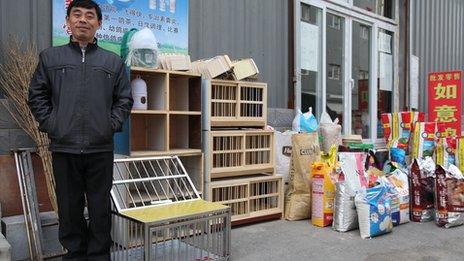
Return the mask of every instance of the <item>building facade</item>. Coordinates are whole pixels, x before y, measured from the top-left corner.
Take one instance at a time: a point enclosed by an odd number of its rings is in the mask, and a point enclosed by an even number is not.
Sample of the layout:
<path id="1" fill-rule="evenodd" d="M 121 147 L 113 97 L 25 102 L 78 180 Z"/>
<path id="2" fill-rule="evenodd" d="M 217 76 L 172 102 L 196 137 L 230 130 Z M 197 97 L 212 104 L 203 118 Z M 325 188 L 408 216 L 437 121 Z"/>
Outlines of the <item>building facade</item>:
<path id="1" fill-rule="evenodd" d="M 227 53 L 233 59 L 253 57 L 260 71 L 259 79 L 268 83 L 268 99 L 270 108 L 300 108 L 304 111 L 311 106 L 318 118 L 324 109 L 332 116 L 340 119 L 345 134 L 361 134 L 365 139 L 376 140 L 381 136 L 378 117 L 380 112 L 396 111 L 410 106 L 426 112 L 426 74 L 431 71 L 464 69 L 464 33 L 460 27 L 464 21 L 464 2 L 459 0 L 436 1 L 431 0 L 235 0 L 190 0 L 189 13 L 189 52 L 193 60 Z M 4 47 L 11 35 L 17 35 L 25 42 L 33 41 L 40 50 L 51 46 L 52 0 L 20 0 L 12 1 L 0 0 L 0 48 Z M 32 141 L 15 124 L 4 108 L 0 105 L 0 154 L 8 156 L 11 148 L 33 146 Z M 420 63 L 418 77 L 411 76 L 410 63 L 414 59 Z M 419 93 L 417 101 L 410 99 L 410 94 L 415 91 Z M 415 80 L 419 89 L 411 89 Z"/>

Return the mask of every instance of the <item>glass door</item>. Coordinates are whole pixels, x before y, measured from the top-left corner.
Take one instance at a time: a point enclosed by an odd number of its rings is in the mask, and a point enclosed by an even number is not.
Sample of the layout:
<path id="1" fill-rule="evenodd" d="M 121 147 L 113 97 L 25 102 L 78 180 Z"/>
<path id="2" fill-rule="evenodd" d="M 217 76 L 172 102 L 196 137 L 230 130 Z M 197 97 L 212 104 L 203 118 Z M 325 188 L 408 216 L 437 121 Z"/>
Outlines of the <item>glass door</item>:
<path id="1" fill-rule="evenodd" d="M 393 21 L 386 21 L 382 18 L 372 16 L 370 12 L 360 12 L 358 5 L 360 1 L 353 5 L 353 0 L 295 0 L 294 11 L 295 39 L 294 43 L 295 51 L 294 56 L 295 66 L 294 77 L 295 85 L 294 108 L 306 111 L 312 106 L 314 115 L 320 120 L 321 112 L 326 111 L 333 119 L 338 118 L 345 135 L 354 134 L 361 135 L 364 140 L 375 142 L 378 137 L 382 137 L 382 129 L 380 124 L 380 112 L 389 112 L 396 108 L 395 96 L 398 85 L 398 66 L 396 57 L 399 53 L 394 47 L 398 45 L 398 25 Z M 390 5 L 378 5 L 383 14 L 392 10 Z"/>
<path id="2" fill-rule="evenodd" d="M 381 113 L 391 113 L 393 108 L 393 95 L 395 75 L 394 74 L 394 57 L 395 50 L 394 47 L 394 32 L 379 28 L 377 38 L 378 42 L 377 61 L 377 71 L 378 79 L 376 87 L 378 96 L 377 103 L 377 139 L 383 139 L 383 128 L 381 124 Z"/>
<path id="3" fill-rule="evenodd" d="M 300 98 L 301 104 L 300 108 L 304 113 L 311 107 L 314 115 L 319 119 L 323 106 L 323 95 L 322 91 L 323 79 L 322 80 L 323 72 L 322 60 L 323 58 L 322 40 L 323 30 L 323 9 L 309 4 L 301 3 L 299 27 L 300 27 L 300 71 L 299 73 L 301 77 L 301 94 Z"/>
<path id="4" fill-rule="evenodd" d="M 352 28 L 351 71 L 351 122 L 352 134 L 361 135 L 363 139 L 368 139 L 371 135 L 371 115 L 370 111 L 371 105 L 371 90 L 370 85 L 371 69 L 371 58 L 370 54 L 371 46 L 371 26 L 356 21 L 352 21 Z"/>
<path id="5" fill-rule="evenodd" d="M 346 102 L 347 100 L 345 96 L 346 91 L 344 90 L 345 86 L 345 30 L 345 17 L 333 13 L 327 13 L 326 18 L 326 50 L 325 54 L 326 78 L 326 98 L 325 96 L 326 104 L 326 111 L 334 121 L 337 117 L 343 128 L 345 117 L 349 116 L 345 110 Z"/>

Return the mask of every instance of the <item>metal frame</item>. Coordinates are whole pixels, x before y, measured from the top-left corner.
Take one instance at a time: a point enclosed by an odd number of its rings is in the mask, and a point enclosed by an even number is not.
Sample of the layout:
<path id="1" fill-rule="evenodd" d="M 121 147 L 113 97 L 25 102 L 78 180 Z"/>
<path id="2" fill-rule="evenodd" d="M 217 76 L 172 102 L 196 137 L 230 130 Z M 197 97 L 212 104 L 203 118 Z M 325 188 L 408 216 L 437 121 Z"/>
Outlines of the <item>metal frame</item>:
<path id="1" fill-rule="evenodd" d="M 192 182 L 178 156 L 166 156 L 162 157 L 123 158 L 114 160 L 114 175 L 113 188 L 110 192 L 115 206 L 118 212 L 137 207 L 150 207 L 154 205 L 162 205 L 174 202 L 194 200 L 201 198 L 198 192 Z M 173 165 L 174 169 L 170 168 Z M 154 176 L 149 175 L 154 173 Z M 133 187 L 131 191 L 131 184 Z"/>
<path id="2" fill-rule="evenodd" d="M 33 260 L 43 260 L 42 233 L 36 191 L 32 166 L 32 162 L 30 150 L 20 150 L 14 151 L 14 155 L 16 164 L 19 185 L 25 221 L 26 230 L 28 238 L 28 242 L 30 257 Z"/>
<path id="3" fill-rule="evenodd" d="M 353 83 L 351 79 L 352 73 L 352 22 L 355 21 L 371 26 L 370 63 L 370 70 L 369 85 L 370 101 L 377 101 L 377 87 L 376 82 L 378 63 L 377 37 L 379 29 L 383 29 L 393 32 L 393 65 L 394 63 L 393 80 L 394 85 L 392 90 L 393 100 L 392 109 L 395 111 L 399 110 L 399 105 L 397 101 L 399 97 L 399 73 L 398 69 L 399 43 L 399 1 L 395 0 L 395 19 L 390 19 L 364 10 L 353 5 L 353 0 L 346 1 L 338 0 L 294 0 L 294 48 L 294 53 L 295 69 L 294 74 L 295 90 L 294 94 L 295 106 L 295 110 L 300 109 L 301 105 L 301 68 L 300 45 L 301 33 L 299 25 L 300 19 L 300 10 L 301 2 L 318 8 L 322 10 L 322 39 L 323 45 L 320 51 L 323 55 L 321 72 L 323 80 L 322 83 L 322 108 L 325 108 L 326 100 L 326 84 L 325 79 L 326 65 L 325 61 L 326 39 L 326 33 L 325 20 L 327 12 L 343 17 L 345 22 L 345 35 L 344 88 L 345 92 L 344 96 L 344 108 L 346 112 L 350 112 L 352 107 L 351 88 Z M 369 109 L 371 126 L 377 126 L 377 119 L 376 115 L 377 107 L 377 102 L 370 102 Z M 351 133 L 351 113 L 344 114 L 343 130 L 345 134 Z M 373 142 L 377 141 L 376 127 L 371 127 L 368 141 Z"/>
<path id="4" fill-rule="evenodd" d="M 163 157 L 125 158 L 114 160 L 114 179 L 111 194 L 115 209 L 112 216 L 113 223 L 112 232 L 113 241 L 112 252 L 112 260 L 206 260 L 229 260 L 230 256 L 231 215 L 230 208 L 213 203 L 220 207 L 214 206 L 210 210 L 189 212 L 181 217 L 167 216 L 163 218 L 143 219 L 138 220 L 137 215 L 146 216 L 148 208 L 155 210 L 159 207 L 164 206 L 164 211 L 168 210 L 165 205 L 204 201 L 200 197 L 178 156 L 165 156 Z M 128 210 L 143 210 L 139 213 L 130 215 Z M 190 210 L 190 205 L 179 205 Z M 146 195 L 145 200 L 141 194 Z M 140 200 L 136 200 L 137 195 Z"/>
<path id="5" fill-rule="evenodd" d="M 206 212 L 196 216 L 186 217 L 169 221 L 154 223 L 143 223 L 115 212 L 113 214 L 113 243 L 111 256 L 112 260 L 229 260 L 230 256 L 231 242 L 230 240 L 231 230 L 230 224 L 231 220 L 230 211 L 224 211 L 220 212 Z M 119 230 L 119 235 L 114 233 Z"/>
<path id="6" fill-rule="evenodd" d="M 65 250 L 58 253 L 45 253 L 43 245 L 43 238 L 42 227 L 47 225 L 42 225 L 40 217 L 39 205 L 37 196 L 31 153 L 36 150 L 32 148 L 22 148 L 13 150 L 17 172 L 19 186 L 25 222 L 26 231 L 28 239 L 28 245 L 30 257 L 31 260 L 42 260 L 61 256 L 65 254 Z"/>

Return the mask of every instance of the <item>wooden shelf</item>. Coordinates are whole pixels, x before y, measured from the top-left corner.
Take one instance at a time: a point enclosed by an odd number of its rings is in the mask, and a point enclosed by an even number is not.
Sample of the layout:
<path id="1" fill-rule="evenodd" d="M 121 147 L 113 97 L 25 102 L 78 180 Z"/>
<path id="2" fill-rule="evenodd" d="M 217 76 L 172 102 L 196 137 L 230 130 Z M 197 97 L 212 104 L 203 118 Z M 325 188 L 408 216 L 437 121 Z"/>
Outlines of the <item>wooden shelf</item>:
<path id="1" fill-rule="evenodd" d="M 166 111 L 168 107 L 168 90 L 167 86 L 168 82 L 168 75 L 163 73 L 159 74 L 149 74 L 131 71 L 131 79 L 133 80 L 139 78 L 145 81 L 147 85 L 147 106 L 148 110 L 162 111 Z"/>
<path id="2" fill-rule="evenodd" d="M 201 78 L 195 78 L 190 76 L 180 75 L 175 75 L 178 77 L 171 77 L 174 76 L 170 74 L 169 81 L 169 111 L 201 111 Z"/>
<path id="3" fill-rule="evenodd" d="M 179 150 L 174 150 L 164 151 L 166 150 L 160 151 L 151 150 L 141 151 L 143 150 L 137 151 L 131 151 L 130 154 L 131 157 L 137 157 L 158 156 L 188 156 L 201 155 L 202 153 L 201 149 L 177 149 Z"/>
<path id="4" fill-rule="evenodd" d="M 201 115 L 169 115 L 169 150 L 199 149 L 201 149 Z"/>
<path id="5" fill-rule="evenodd" d="M 128 126 L 125 126 L 122 134 L 117 134 L 115 140 L 115 152 L 119 154 L 128 155 L 160 155 L 172 150 L 185 151 L 200 151 L 201 147 L 201 119 L 202 115 L 201 106 L 201 94 L 202 80 L 201 75 L 192 73 L 135 67 L 131 68 L 131 79 L 142 78 L 147 84 L 147 110 L 132 110 Z"/>
<path id="6" fill-rule="evenodd" d="M 183 76 L 196 77 L 200 77 L 201 79 L 201 76 L 202 75 L 189 72 L 177 71 L 173 71 L 158 69 L 147 68 L 137 67 L 131 67 L 131 72 L 142 73 L 147 73 L 151 74 L 155 73 L 164 74 L 169 74 L 174 76 L 178 75 Z"/>
<path id="7" fill-rule="evenodd" d="M 174 115 L 200 115 L 202 114 L 201 111 L 169 111 L 169 114 Z"/>
<path id="8" fill-rule="evenodd" d="M 167 111 L 161 110 L 132 110 L 131 113 L 134 114 L 149 114 L 162 115 L 166 115 L 167 113 Z"/>
<path id="9" fill-rule="evenodd" d="M 159 151 L 164 151 L 168 149 L 167 138 L 168 138 L 167 119 L 167 115 L 151 114 L 131 114 L 130 143 L 130 151 L 137 151 L 141 150 L 144 151 L 148 150 Z"/>
<path id="10" fill-rule="evenodd" d="M 123 128 L 123 132 L 116 135 L 115 140 L 115 153 L 135 157 L 178 156 L 195 186 L 199 191 L 203 191 L 204 182 L 203 155 L 201 148 L 201 120 L 202 116 L 201 97 L 202 79 L 201 75 L 187 72 L 172 71 L 135 67 L 131 67 L 131 80 L 140 78 L 147 83 L 147 110 L 131 110 L 130 120 Z"/>

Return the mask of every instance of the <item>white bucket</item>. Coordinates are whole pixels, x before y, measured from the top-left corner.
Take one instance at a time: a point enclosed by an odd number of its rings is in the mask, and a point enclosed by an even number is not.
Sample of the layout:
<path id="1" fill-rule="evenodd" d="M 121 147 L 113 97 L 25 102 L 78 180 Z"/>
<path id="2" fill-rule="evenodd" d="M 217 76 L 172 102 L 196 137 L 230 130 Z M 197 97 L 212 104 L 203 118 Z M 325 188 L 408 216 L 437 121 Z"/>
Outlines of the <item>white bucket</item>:
<path id="1" fill-rule="evenodd" d="M 142 79 L 138 77 L 137 79 L 132 80 L 131 84 L 133 100 L 134 100 L 133 107 L 132 109 L 137 110 L 147 110 L 148 106 L 147 105 L 147 86 L 146 82 Z"/>

